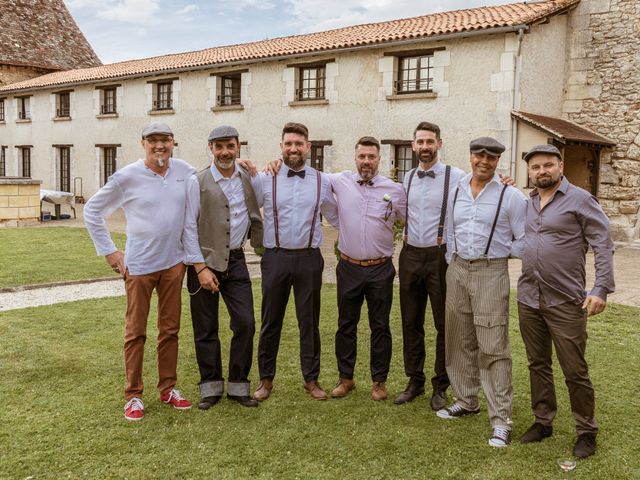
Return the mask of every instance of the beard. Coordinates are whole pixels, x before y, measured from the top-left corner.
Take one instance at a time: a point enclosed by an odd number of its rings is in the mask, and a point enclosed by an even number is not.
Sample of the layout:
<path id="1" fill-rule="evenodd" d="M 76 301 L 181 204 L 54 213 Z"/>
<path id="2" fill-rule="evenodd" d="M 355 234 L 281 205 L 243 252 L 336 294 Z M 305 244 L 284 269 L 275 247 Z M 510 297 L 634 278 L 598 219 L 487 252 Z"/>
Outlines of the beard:
<path id="1" fill-rule="evenodd" d="M 233 168 L 235 163 L 235 158 L 234 158 L 213 157 L 215 158 L 215 163 L 218 168 L 222 170 L 228 170 Z"/>
<path id="2" fill-rule="evenodd" d="M 431 151 L 424 151 L 426 152 L 421 152 L 418 156 L 420 162 L 423 163 L 428 164 L 436 160 L 437 158 L 437 150 L 435 153 Z"/>
<path id="3" fill-rule="evenodd" d="M 293 156 L 283 154 L 283 160 L 286 166 L 292 170 L 297 171 L 303 168 L 305 164 L 305 159 L 301 155 L 297 155 Z"/>
<path id="4" fill-rule="evenodd" d="M 555 178 L 551 177 L 544 177 L 531 180 L 535 187 L 543 189 L 547 189 L 553 187 L 559 183 L 561 177 Z"/>
<path id="5" fill-rule="evenodd" d="M 357 169 L 360 176 L 362 180 L 368 181 L 372 179 L 377 173 L 377 171 L 374 171 L 372 167 L 368 166 L 361 167 L 359 166 L 358 165 Z"/>

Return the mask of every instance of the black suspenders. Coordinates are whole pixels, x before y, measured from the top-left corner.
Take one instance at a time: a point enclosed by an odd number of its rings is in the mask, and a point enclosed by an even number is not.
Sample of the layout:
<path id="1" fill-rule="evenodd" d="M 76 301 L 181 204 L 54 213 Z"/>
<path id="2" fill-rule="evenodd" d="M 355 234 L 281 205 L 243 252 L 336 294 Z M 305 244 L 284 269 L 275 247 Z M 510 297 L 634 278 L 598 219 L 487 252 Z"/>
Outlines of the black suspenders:
<path id="1" fill-rule="evenodd" d="M 278 215 L 277 202 L 277 174 L 272 176 L 272 205 L 274 217 L 274 228 L 276 248 L 280 248 Z M 312 219 L 311 222 L 310 234 L 308 244 L 308 248 L 311 248 L 315 231 L 315 226 L 321 199 L 321 174 L 316 169 L 317 190 L 316 201 Z"/>
<path id="2" fill-rule="evenodd" d="M 444 238 L 443 237 L 447 207 L 449 190 L 451 166 L 446 165 L 445 172 L 444 187 L 440 218 L 438 226 L 438 229 L 436 245 L 440 247 L 443 243 Z M 405 215 L 405 224 L 403 240 L 404 244 L 407 245 L 409 218 L 409 194 L 413 178 L 416 172 L 417 168 L 414 168 L 411 172 L 408 183 L 406 195 L 407 199 Z"/>
<path id="3" fill-rule="evenodd" d="M 504 185 L 501 192 L 497 206 L 496 212 L 490 233 L 486 247 L 482 258 L 488 258 L 488 254 L 492 240 L 497 224 L 505 192 L 508 186 L 509 185 Z M 455 232 L 455 221 L 454 217 L 455 205 L 458 197 L 459 187 L 457 187 L 454 196 L 451 215 L 452 215 L 452 224 L 454 241 L 455 251 L 456 254 L 458 250 L 457 243 Z"/>

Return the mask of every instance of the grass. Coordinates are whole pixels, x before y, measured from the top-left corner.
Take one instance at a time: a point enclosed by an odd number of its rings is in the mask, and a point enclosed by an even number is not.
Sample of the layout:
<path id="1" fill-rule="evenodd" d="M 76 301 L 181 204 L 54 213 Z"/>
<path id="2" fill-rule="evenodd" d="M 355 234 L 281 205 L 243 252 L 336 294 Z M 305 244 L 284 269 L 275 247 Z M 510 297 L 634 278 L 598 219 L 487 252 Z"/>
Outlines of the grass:
<path id="1" fill-rule="evenodd" d="M 176 412 L 159 403 L 155 389 L 155 321 L 150 321 L 144 375 L 147 385 L 145 399 L 147 417 L 141 422 L 130 424 L 122 418 L 123 396 L 122 340 L 124 305 L 122 297 L 85 301 L 0 313 L 0 389 L 4 401 L 0 429 L 0 478 L 31 479 L 88 478 L 114 478 L 317 479 L 327 478 L 372 479 L 452 478 L 457 479 L 563 479 L 555 460 L 570 456 L 574 438 L 574 425 L 561 375 L 557 376 L 560 410 L 552 437 L 537 445 L 515 445 L 500 451 L 487 446 L 489 430 L 485 403 L 480 416 L 453 421 L 439 420 L 429 408 L 427 396 L 403 406 L 369 400 L 367 321 L 362 321 L 356 377 L 358 388 L 346 399 L 313 402 L 303 391 L 299 367 L 296 322 L 290 307 L 286 317 L 273 396 L 255 409 L 246 409 L 225 399 L 209 411 Z M 598 455 L 578 463 L 573 479 L 617 479 L 640 478 L 640 462 L 635 441 L 640 435 L 640 411 L 635 390 L 640 373 L 636 355 L 640 347 L 638 309 L 609 304 L 606 312 L 590 321 L 588 357 L 597 394 L 597 415 L 601 426 Z M 511 332 L 514 367 L 514 425 L 516 438 L 531 424 L 526 362 L 516 320 L 512 317 Z M 324 285 L 321 327 L 323 341 L 321 383 L 330 389 L 337 377 L 333 348 L 336 319 L 336 286 Z M 179 386 L 187 397 L 196 400 L 198 376 L 189 313 L 185 306 L 179 362 Z M 391 399 L 405 387 L 397 295 L 392 315 L 394 357 L 388 383 Z M 229 329 L 222 327 L 223 361 L 228 361 Z M 257 365 L 253 363 L 252 386 L 257 382 Z M 220 325 L 229 325 L 223 306 Z M 434 328 L 428 327 L 430 347 Z"/>
<path id="2" fill-rule="evenodd" d="M 53 227 L 49 228 L 14 228 L 0 229 L 0 288 L 37 284 L 107 277 L 116 275 L 106 264 L 103 257 L 98 257 L 87 231 L 83 228 Z M 120 248 L 124 247 L 125 235 L 116 233 L 111 236 Z"/>

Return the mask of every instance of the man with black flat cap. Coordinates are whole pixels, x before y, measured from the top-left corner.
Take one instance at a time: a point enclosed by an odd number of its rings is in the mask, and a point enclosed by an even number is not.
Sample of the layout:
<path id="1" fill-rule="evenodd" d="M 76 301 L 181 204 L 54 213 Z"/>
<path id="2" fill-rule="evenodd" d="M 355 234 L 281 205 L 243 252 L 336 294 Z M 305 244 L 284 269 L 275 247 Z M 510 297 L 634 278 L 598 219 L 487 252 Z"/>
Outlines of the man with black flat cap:
<path id="1" fill-rule="evenodd" d="M 518 283 L 518 304 L 520 328 L 529 363 L 531 390 L 531 406 L 536 421 L 521 438 L 522 443 L 538 442 L 552 435 L 552 423 L 557 411 L 557 407 L 552 368 L 552 342 L 568 387 L 572 413 L 576 423 L 577 437 L 573 454 L 582 459 L 595 453 L 598 427 L 595 417 L 594 389 L 589 377 L 585 353 L 587 337 L 587 318 L 603 311 L 606 305 L 607 294 L 614 291 L 613 260 L 613 246 L 608 219 L 594 196 L 585 190 L 571 184 L 563 175 L 563 160 L 560 151 L 553 145 L 544 144 L 535 146 L 525 155 L 529 176 L 535 187 L 527 202 L 524 248 L 522 258 L 522 274 Z M 589 294 L 585 289 L 585 254 L 589 245 L 593 249 L 595 260 L 595 283 Z"/>
<path id="2" fill-rule="evenodd" d="M 233 126 L 222 125 L 215 128 L 209 134 L 208 147 L 214 157 L 211 165 L 189 179 L 187 187 L 187 207 L 185 233 L 186 262 L 188 266 L 188 286 L 191 297 L 191 311 L 196 353 L 201 379 L 199 386 L 201 396 L 200 409 L 205 410 L 219 402 L 224 390 L 220 342 L 218 334 L 218 311 L 220 293 L 228 309 L 233 336 L 231 341 L 227 389 L 227 397 L 246 407 L 255 407 L 259 403 L 250 396 L 249 373 L 251 369 L 255 328 L 251 282 L 245 261 L 243 246 L 249 237 L 254 248 L 262 246 L 262 219 L 250 177 L 243 169 L 236 166 L 236 159 L 240 148 L 238 132 Z"/>
<path id="3" fill-rule="evenodd" d="M 520 256 L 521 244 L 524 233 L 524 217 L 526 202 L 524 195 L 514 187 L 503 185 L 495 171 L 505 147 L 493 137 L 481 137 L 470 142 L 470 160 L 472 171 L 460 181 L 451 200 L 447 222 L 447 258 L 450 264 L 446 276 L 447 284 L 445 332 L 446 368 L 457 402 L 437 412 L 438 418 L 453 419 L 479 413 L 478 392 L 481 385 L 487 401 L 490 421 L 493 431 L 488 444 L 493 447 L 506 447 L 510 442 L 512 401 L 511 358 L 508 334 L 509 300 L 509 280 L 507 260 L 509 256 Z"/>

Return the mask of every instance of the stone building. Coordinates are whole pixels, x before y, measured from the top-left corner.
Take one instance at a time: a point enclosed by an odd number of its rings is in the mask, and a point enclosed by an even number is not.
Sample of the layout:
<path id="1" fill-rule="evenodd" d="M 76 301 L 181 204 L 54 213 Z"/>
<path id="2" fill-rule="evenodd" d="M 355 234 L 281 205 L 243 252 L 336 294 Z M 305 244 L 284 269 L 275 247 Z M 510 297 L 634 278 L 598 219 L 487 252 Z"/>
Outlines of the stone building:
<path id="1" fill-rule="evenodd" d="M 423 119 L 442 126 L 445 161 L 468 170 L 468 141 L 475 136 L 493 135 L 506 145 L 499 169 L 514 176 L 522 189 L 529 188 L 522 154 L 535 143 L 548 142 L 558 145 L 565 153 L 568 179 L 599 196 L 613 223 L 617 240 L 638 239 L 640 141 L 639 134 L 638 6 L 634 0 L 550 0 L 447 12 L 310 34 L 58 72 L 0 88 L 0 102 L 4 102 L 4 117 L 0 118 L 0 142 L 6 175 L 30 175 L 43 181 L 43 187 L 73 192 L 74 180 L 81 179 L 85 198 L 102 185 L 114 169 L 136 160 L 140 154 L 138 131 L 150 120 L 161 120 L 173 126 L 178 144 L 175 154 L 198 166 L 207 165 L 206 133 L 214 126 L 225 122 L 236 126 L 242 135 L 242 154 L 260 165 L 278 154 L 279 131 L 286 121 L 301 121 L 309 126 L 313 143 L 310 164 L 330 172 L 353 167 L 353 145 L 358 137 L 370 133 L 383 141 L 381 170 L 400 177 L 417 162 L 409 149 L 414 126 Z M 20 118 L 23 97 L 32 104 L 30 118 Z"/>
<path id="2" fill-rule="evenodd" d="M 102 64 L 80 30 L 62 0 L 0 0 L 0 86 L 21 81 L 56 71 L 97 66 Z"/>

